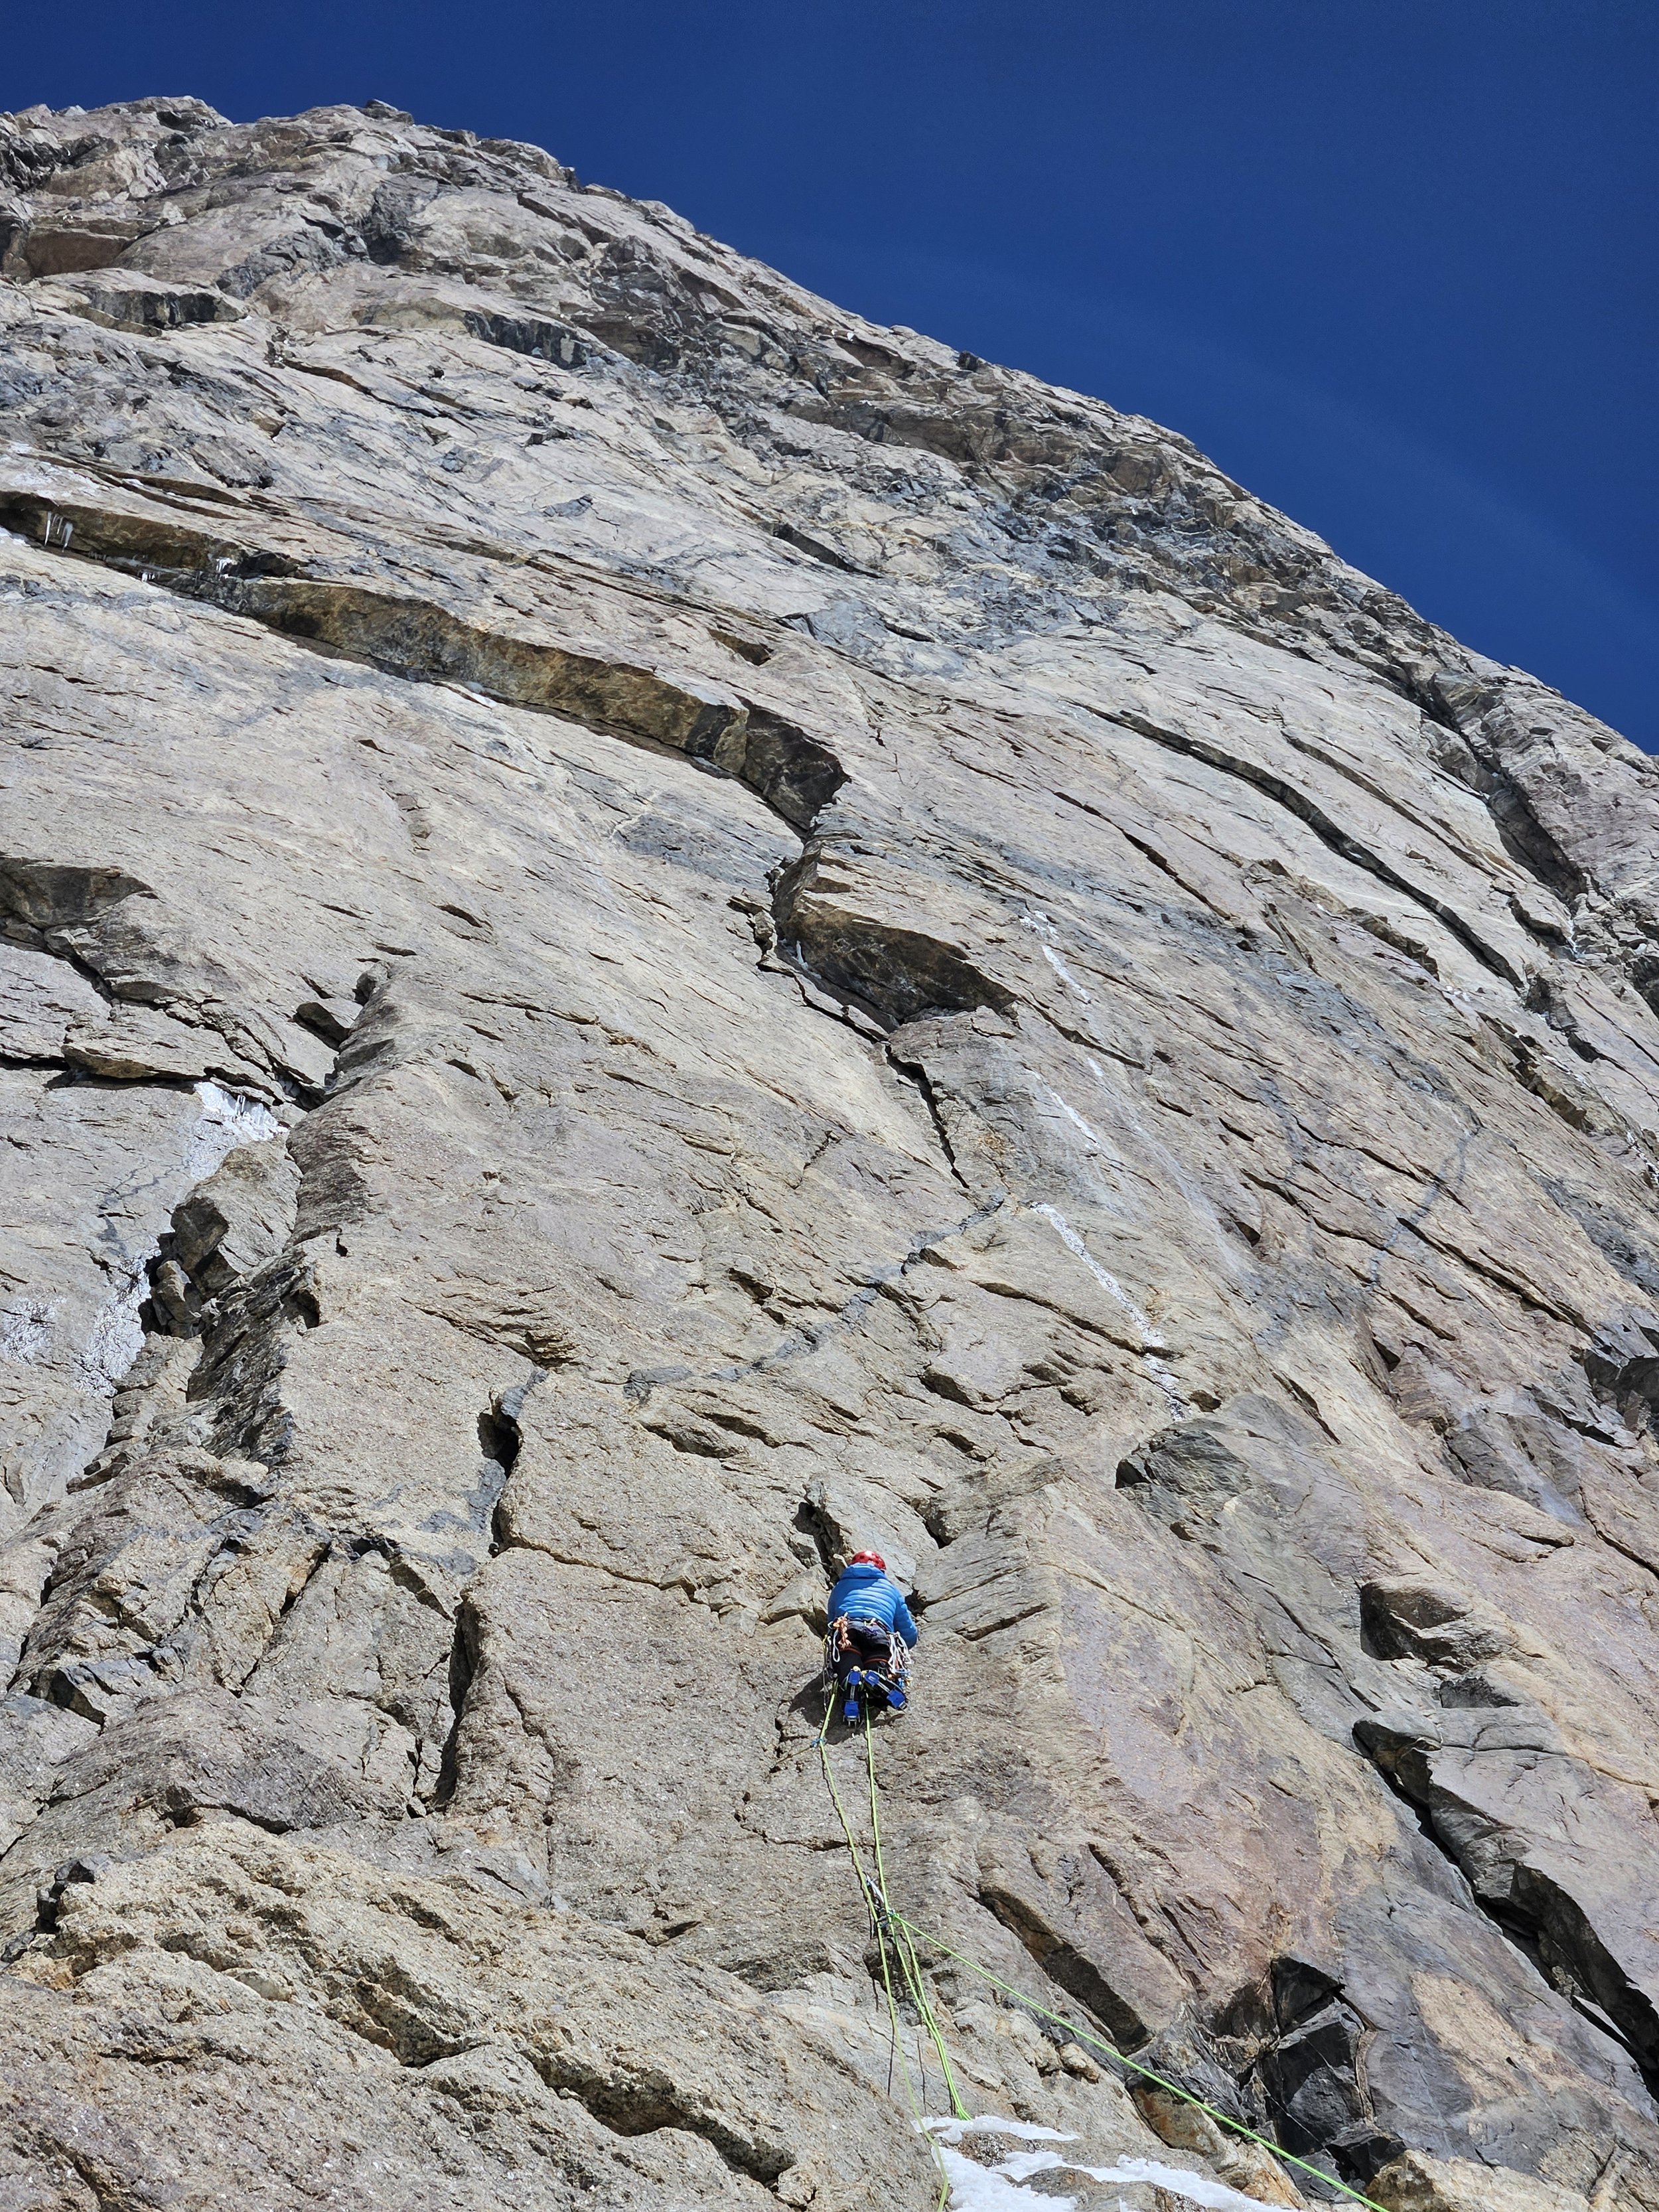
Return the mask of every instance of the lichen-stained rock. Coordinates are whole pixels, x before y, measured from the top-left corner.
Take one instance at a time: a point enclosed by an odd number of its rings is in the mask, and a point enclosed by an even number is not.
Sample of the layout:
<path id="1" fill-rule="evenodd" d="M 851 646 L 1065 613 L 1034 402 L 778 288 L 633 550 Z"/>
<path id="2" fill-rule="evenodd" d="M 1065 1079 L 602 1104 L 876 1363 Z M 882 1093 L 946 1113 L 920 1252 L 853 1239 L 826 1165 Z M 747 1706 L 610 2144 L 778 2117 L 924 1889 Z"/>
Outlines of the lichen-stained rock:
<path id="1" fill-rule="evenodd" d="M 1 634 L 0 1158 L 0 2046 L 8 2080 L 0 2191 L 65 2211 L 99 2203 L 925 2206 L 939 2177 L 905 2104 L 943 2110 L 938 2055 L 898 2017 L 817 1744 L 827 1575 L 851 1549 L 882 1551 L 923 1622 L 911 1712 L 873 1740 L 886 1878 L 917 1939 L 961 2093 L 988 2127 L 947 2147 L 1011 2194 L 1047 2171 L 1085 2207 L 1297 2201 L 1293 2181 L 1164 2090 L 1131 2100 L 1098 2039 L 1386 2205 L 1659 2207 L 1653 1748 L 1659 1677 L 1659 776 L 1646 758 L 1528 677 L 1474 657 L 1152 423 L 854 316 L 530 148 L 423 127 L 380 103 L 246 125 L 166 99 L 0 119 Z M 834 1726 L 822 1747 L 858 1842 L 871 1833 L 864 1746 Z"/>

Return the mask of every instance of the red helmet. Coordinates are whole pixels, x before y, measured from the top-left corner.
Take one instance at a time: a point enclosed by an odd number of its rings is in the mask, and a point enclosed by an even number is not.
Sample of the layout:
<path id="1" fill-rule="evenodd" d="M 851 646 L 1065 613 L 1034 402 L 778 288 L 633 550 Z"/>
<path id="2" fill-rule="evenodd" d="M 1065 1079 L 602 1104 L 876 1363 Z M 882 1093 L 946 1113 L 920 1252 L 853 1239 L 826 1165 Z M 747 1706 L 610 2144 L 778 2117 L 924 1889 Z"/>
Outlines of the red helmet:
<path id="1" fill-rule="evenodd" d="M 848 1565 L 861 1564 L 871 1564 L 884 1573 L 886 1570 L 886 1562 L 878 1553 L 869 1550 L 860 1550 L 851 1556 Z"/>

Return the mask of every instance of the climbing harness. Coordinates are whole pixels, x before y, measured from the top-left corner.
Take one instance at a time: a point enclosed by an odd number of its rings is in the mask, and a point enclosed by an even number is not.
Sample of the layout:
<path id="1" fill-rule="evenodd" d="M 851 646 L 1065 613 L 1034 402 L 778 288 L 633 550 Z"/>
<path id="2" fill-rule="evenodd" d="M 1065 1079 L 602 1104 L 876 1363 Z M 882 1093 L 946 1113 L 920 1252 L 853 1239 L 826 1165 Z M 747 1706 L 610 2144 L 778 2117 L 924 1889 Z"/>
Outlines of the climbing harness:
<path id="1" fill-rule="evenodd" d="M 842 1613 L 830 1622 L 826 1638 L 823 1680 L 832 1702 L 838 1691 L 843 1699 L 842 1717 L 848 1726 L 856 1727 L 872 1707 L 900 1713 L 908 1703 L 908 1659 L 900 1637 L 879 1622 L 859 1620 Z M 871 1663 L 869 1645 L 884 1638 L 886 1653 L 880 1663 Z M 842 1673 L 842 1662 L 850 1656 L 855 1662 Z"/>
<path id="2" fill-rule="evenodd" d="M 893 1966 L 938 2059 L 953 2118 L 966 2121 L 969 2117 L 957 2088 L 940 2025 L 927 1995 L 917 1942 L 928 1946 L 1025 2010 L 1064 2032 L 1067 2039 L 1103 2055 L 1110 2061 L 1202 2113 L 1229 2132 L 1264 2149 L 1277 2160 L 1311 2177 L 1368 2212 L 1385 2212 L 1376 2201 L 1251 2129 L 1193 2092 L 1125 2054 L 1103 2036 L 1049 2010 L 986 1969 L 939 1936 L 895 1910 L 889 1894 L 881 1835 L 872 1735 L 866 1702 L 863 1716 L 875 1874 L 868 1871 L 830 1765 L 827 1738 L 835 1705 L 832 1668 L 831 1692 L 815 1744 L 879 1949 L 894 2048 L 903 2052 Z M 923 2127 L 923 2114 L 910 2074 L 908 2052 L 902 2071 L 908 2100 L 919 2129 Z M 951 2185 L 931 2131 L 927 2135 L 941 2178 L 939 2212 L 947 2205 Z M 926 2092 L 926 2077 L 919 2036 L 915 2057 Z"/>

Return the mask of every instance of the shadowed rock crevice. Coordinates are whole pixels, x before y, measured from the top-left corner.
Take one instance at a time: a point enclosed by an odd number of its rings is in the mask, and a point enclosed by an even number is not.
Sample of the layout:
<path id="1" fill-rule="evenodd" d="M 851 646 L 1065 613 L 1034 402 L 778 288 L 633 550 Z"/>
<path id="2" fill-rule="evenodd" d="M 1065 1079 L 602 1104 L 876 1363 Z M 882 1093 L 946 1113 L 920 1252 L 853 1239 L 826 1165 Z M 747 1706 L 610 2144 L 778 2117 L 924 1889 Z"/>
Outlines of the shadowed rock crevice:
<path id="1" fill-rule="evenodd" d="M 1354 1735 L 1387 1782 L 1414 1808 L 1424 1835 L 1469 1884 L 1472 1899 L 1548 1984 L 1567 1999 L 1594 2029 L 1620 2045 L 1639 2068 L 1650 2097 L 1659 2102 L 1659 2015 L 1650 1994 L 1634 1984 L 1584 1906 L 1546 1867 L 1527 1863 L 1525 1830 L 1504 1835 L 1461 1802 L 1455 1789 L 1436 1778 L 1432 1740 L 1385 1717 L 1358 1723 Z M 1618 1920 L 1617 1897 L 1596 1900 L 1602 1913 Z"/>
<path id="2" fill-rule="evenodd" d="M 479 1664 L 479 1624 L 476 1611 L 465 1599 L 457 1611 L 447 1664 L 447 1694 L 452 1718 L 441 1750 L 434 1803 L 441 1808 L 451 1803 L 459 1785 L 459 1743 L 468 1698 Z"/>
<path id="3" fill-rule="evenodd" d="M 693 675 L 675 680 L 650 667 L 526 635 L 514 635 L 465 621 L 434 602 L 304 575 L 288 557 L 144 516 L 0 494 L 0 520 L 58 550 L 138 575 L 143 580 L 259 623 L 284 636 L 412 681 L 465 684 L 495 699 L 568 718 L 626 740 L 660 744 L 744 781 L 786 822 L 804 833 L 846 781 L 847 771 L 830 750 L 787 719 L 763 707 L 752 707 Z"/>
<path id="4" fill-rule="evenodd" d="M 492 1553 L 502 1547 L 498 1504 L 520 1451 L 521 1439 L 516 1421 L 495 1407 L 479 1418 L 479 1439 L 488 1470 L 482 1501 L 490 1522 Z"/>
<path id="5" fill-rule="evenodd" d="M 603 2075 L 573 2057 L 560 2057 L 544 2061 L 541 2070 L 550 2087 L 576 2099 L 611 2133 L 629 2139 L 667 2129 L 684 2130 L 708 2141 L 727 2166 L 772 2189 L 794 2161 L 783 2144 L 741 2134 L 711 2114 L 688 2105 L 675 2082 L 660 2072 L 630 2076 Z"/>
<path id="6" fill-rule="evenodd" d="M 1151 2040 L 1152 2032 L 1132 2004 L 1111 1985 L 1101 1966 L 1047 1923 L 1029 1902 L 993 1884 L 980 1889 L 977 1901 L 1012 1931 L 1054 1985 L 1087 2009 L 1112 2041 L 1133 2053 L 1140 2054 Z"/>
<path id="7" fill-rule="evenodd" d="M 857 888 L 848 883 L 842 856 L 832 849 L 816 847 L 780 878 L 775 903 L 780 944 L 791 949 L 811 973 L 870 1008 L 890 1027 L 898 1027 L 932 1013 L 990 1008 L 1006 1015 L 1015 1003 L 1012 994 L 957 945 L 892 916 L 859 912 Z M 893 885 L 901 900 L 908 884 Z"/>
<path id="8" fill-rule="evenodd" d="M 848 772 L 830 749 L 774 711 L 750 701 L 744 703 L 747 720 L 741 776 L 775 811 L 805 836 L 845 783 Z"/>
<path id="9" fill-rule="evenodd" d="M 1341 1983 L 1307 1960 L 1283 1955 L 1273 1960 L 1263 1983 L 1242 1995 L 1219 2021 L 1215 2056 L 1238 2080 L 1242 2116 L 1250 2116 L 1293 2155 L 1322 2162 L 1350 2183 L 1363 2186 L 1407 2147 L 1378 2121 L 1367 2081 L 1366 2052 L 1376 2030 L 1348 1997 Z"/>

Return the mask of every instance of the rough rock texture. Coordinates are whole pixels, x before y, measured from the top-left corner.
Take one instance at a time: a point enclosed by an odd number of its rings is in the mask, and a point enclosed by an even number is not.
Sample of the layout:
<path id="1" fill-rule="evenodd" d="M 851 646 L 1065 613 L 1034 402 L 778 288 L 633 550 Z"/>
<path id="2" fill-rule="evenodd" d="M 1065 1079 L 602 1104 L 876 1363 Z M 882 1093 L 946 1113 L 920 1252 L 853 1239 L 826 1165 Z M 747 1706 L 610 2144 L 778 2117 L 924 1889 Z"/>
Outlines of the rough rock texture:
<path id="1" fill-rule="evenodd" d="M 1474 658 L 1155 426 L 834 307 L 530 148 L 423 128 L 379 105 L 239 126 L 183 98 L 0 122 L 3 829 L 0 832 L 0 1452 L 3 1457 L 0 2198 L 7 2206 L 925 2206 L 936 2171 L 900 2094 L 868 1923 L 812 1750 L 825 1570 L 874 1540 L 913 1587 L 924 1627 L 915 1709 L 875 1743 L 898 1903 L 1006 1982 L 1407 2212 L 1659 2206 L 1659 781 L 1651 762 L 1528 677 Z M 1297 2201 L 1279 2170 L 957 1971 L 934 1986 L 969 2105 L 1012 2127 L 956 2138 L 1014 2202 L 1038 2171 L 1089 2205 Z M 830 1749 L 860 1821 L 860 1747 Z"/>

